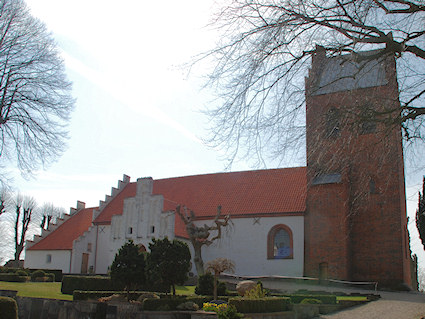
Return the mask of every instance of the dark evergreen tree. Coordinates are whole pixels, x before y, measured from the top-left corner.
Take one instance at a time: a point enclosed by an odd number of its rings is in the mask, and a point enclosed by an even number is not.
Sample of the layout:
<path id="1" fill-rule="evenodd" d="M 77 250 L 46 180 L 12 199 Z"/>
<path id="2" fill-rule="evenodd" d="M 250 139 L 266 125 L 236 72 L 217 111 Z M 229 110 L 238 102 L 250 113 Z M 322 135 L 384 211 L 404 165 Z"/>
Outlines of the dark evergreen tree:
<path id="1" fill-rule="evenodd" d="M 425 191 L 425 178 L 424 176 L 423 183 L 423 187 L 422 192 L 423 193 L 419 192 L 419 199 L 418 208 L 416 214 L 416 223 L 420 238 L 425 250 L 425 197 L 424 199 Z"/>
<path id="2" fill-rule="evenodd" d="M 134 244 L 132 240 L 130 240 L 121 247 L 116 255 L 111 267 L 111 280 L 115 283 L 124 285 L 127 292 L 127 299 L 129 299 L 129 291 L 136 289 L 145 283 L 145 257 L 143 253 L 139 251 L 138 246 Z"/>
<path id="3" fill-rule="evenodd" d="M 151 280 L 158 282 L 172 288 L 173 294 L 175 296 L 175 285 L 182 284 L 187 280 L 190 267 L 191 254 L 187 244 L 177 240 L 169 241 L 168 238 L 160 239 L 155 239 L 155 237 L 149 245 L 149 249 L 150 251 L 147 256 L 147 272 L 150 279 Z"/>

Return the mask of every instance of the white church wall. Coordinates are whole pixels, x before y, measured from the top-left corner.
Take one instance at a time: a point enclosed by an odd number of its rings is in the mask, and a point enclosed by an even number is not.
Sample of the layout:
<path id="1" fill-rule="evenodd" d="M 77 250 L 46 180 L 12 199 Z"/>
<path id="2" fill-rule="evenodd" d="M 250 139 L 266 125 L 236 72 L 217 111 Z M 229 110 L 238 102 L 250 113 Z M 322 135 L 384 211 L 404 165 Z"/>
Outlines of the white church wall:
<path id="1" fill-rule="evenodd" d="M 219 257 L 227 258 L 233 260 L 235 264 L 235 274 L 248 276 L 263 275 L 303 276 L 304 252 L 304 225 L 303 216 L 286 216 L 284 217 L 240 218 L 232 218 L 233 226 L 223 230 L 222 238 L 208 247 L 204 246 L 202 251 L 204 263 Z M 293 236 L 293 259 L 268 259 L 267 252 L 268 233 L 274 226 L 283 224 L 291 229 Z M 213 223 L 210 221 L 200 221 L 196 223 L 201 225 Z"/>
<path id="2" fill-rule="evenodd" d="M 95 254 L 96 246 L 97 230 L 98 230 L 97 226 L 91 226 L 84 234 L 76 239 L 73 243 L 71 273 L 78 273 L 85 272 L 90 273 L 95 272 Z M 87 255 L 88 259 L 85 268 L 83 265 L 83 255 Z"/>
<path id="3" fill-rule="evenodd" d="M 24 265 L 25 268 L 36 269 L 60 269 L 64 273 L 70 273 L 70 266 L 71 250 L 27 250 Z"/>
<path id="4" fill-rule="evenodd" d="M 123 215 L 113 215 L 111 221 L 111 235 L 110 242 L 112 250 L 116 253 L 112 257 L 111 264 L 118 249 L 127 241 L 131 239 L 134 243 L 143 245 L 147 250 L 153 238 L 161 239 L 167 236 L 171 241 L 174 237 L 174 212 L 162 212 L 163 204 L 163 195 L 152 195 L 153 180 L 150 178 L 141 178 L 137 180 L 137 192 L 135 197 L 124 199 Z"/>
<path id="5" fill-rule="evenodd" d="M 96 268 L 95 272 L 98 274 L 107 274 L 108 270 L 119 247 L 115 248 L 112 244 L 111 237 L 111 225 L 98 225 L 98 232 L 96 256 Z"/>

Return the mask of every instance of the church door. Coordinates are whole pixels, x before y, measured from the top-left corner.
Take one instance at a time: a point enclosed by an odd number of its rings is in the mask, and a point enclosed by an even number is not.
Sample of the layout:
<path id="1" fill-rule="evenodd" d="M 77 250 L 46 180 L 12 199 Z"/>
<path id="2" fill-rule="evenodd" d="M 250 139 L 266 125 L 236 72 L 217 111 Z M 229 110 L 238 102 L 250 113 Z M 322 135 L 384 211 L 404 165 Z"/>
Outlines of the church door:
<path id="1" fill-rule="evenodd" d="M 85 253 L 83 253 L 82 256 L 81 273 L 86 274 L 88 270 L 88 264 L 89 254 Z"/>

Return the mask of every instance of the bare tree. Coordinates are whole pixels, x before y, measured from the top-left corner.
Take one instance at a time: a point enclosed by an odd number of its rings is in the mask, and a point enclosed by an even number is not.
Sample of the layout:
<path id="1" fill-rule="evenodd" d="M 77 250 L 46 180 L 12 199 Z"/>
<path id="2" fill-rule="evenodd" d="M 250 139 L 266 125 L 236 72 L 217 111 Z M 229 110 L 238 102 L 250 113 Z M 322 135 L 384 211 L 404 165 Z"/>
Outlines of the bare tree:
<path id="1" fill-rule="evenodd" d="M 210 226 L 204 224 L 204 226 L 197 226 L 193 223 L 196 219 L 196 215 L 191 209 L 189 213 L 186 207 L 183 207 L 183 211 L 181 211 L 181 207 L 177 205 L 176 211 L 185 224 L 187 233 L 194 249 L 194 261 L 198 276 L 203 275 L 204 273 L 204 263 L 202 257 L 202 246 L 206 245 L 207 246 L 211 245 L 217 239 L 221 238 L 222 232 L 222 228 L 227 226 L 231 217 L 228 215 L 223 218 L 223 220 L 220 220 L 222 211 L 221 210 L 221 206 L 217 206 L 217 213 L 214 220 L 214 225 Z M 216 235 L 212 237 L 211 232 L 213 231 L 217 231 Z"/>
<path id="2" fill-rule="evenodd" d="M 65 209 L 61 207 L 57 207 L 52 204 L 54 203 L 45 203 L 41 206 L 40 210 L 41 220 L 40 226 L 41 230 L 46 229 L 47 229 L 54 218 L 57 218 L 61 216 L 65 213 Z"/>
<path id="3" fill-rule="evenodd" d="M 234 263 L 230 259 L 224 258 L 217 258 L 213 260 L 208 262 L 207 261 L 206 267 L 207 271 L 209 271 L 213 272 L 214 278 L 214 300 L 218 300 L 217 292 L 217 288 L 218 276 L 225 271 L 235 272 L 234 271 L 235 266 Z"/>
<path id="4" fill-rule="evenodd" d="M 373 60 L 389 58 L 396 58 L 400 91 L 400 103 L 394 103 L 392 108 L 371 109 L 366 112 L 357 111 L 353 120 L 381 123 L 390 127 L 401 126 L 406 142 L 424 138 L 423 121 L 425 110 L 424 100 L 425 96 L 425 31 L 424 24 L 425 6 L 423 1 L 397 0 L 285 0 L 234 0 L 217 14 L 213 22 L 223 33 L 217 48 L 201 56 L 201 59 L 213 59 L 215 67 L 210 76 L 211 83 L 216 84 L 221 99 L 217 108 L 207 111 L 214 124 L 211 130 L 212 134 L 209 141 L 212 146 L 223 148 L 227 151 L 231 162 L 237 157 L 254 156 L 260 165 L 265 163 L 264 153 L 281 159 L 288 155 L 297 155 L 296 150 L 304 150 L 305 121 L 304 106 L 305 100 L 304 79 L 311 64 L 311 58 L 317 51 L 316 45 L 320 45 L 328 56 L 333 56 L 360 64 Z M 360 54 L 366 50 L 374 50 L 372 54 Z"/>
<path id="5" fill-rule="evenodd" d="M 29 174 L 34 170 L 55 160 L 63 151 L 67 134 L 66 127 L 69 117 L 74 105 L 74 101 L 70 94 L 71 85 L 66 78 L 63 62 L 60 57 L 55 42 L 43 23 L 30 15 L 23 0 L 0 0 L 0 161 L 15 162 L 23 174 Z"/>
<path id="6" fill-rule="evenodd" d="M 34 198 L 18 194 L 14 203 L 16 216 L 15 223 L 15 261 L 19 261 L 20 256 L 24 248 L 26 237 L 27 232 L 34 212 L 36 208 L 36 203 Z"/>

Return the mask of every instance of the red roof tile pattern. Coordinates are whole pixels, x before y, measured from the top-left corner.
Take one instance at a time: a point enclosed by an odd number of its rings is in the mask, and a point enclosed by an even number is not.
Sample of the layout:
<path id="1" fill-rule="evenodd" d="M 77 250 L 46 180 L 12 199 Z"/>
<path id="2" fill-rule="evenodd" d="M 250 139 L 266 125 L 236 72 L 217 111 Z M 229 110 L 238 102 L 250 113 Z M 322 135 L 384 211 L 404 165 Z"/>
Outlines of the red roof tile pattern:
<path id="1" fill-rule="evenodd" d="M 201 175 L 154 180 L 153 194 L 162 194 L 164 198 L 164 209 L 174 209 L 177 204 L 183 205 L 194 211 L 197 218 L 213 218 L 217 211 L 217 206 L 222 205 L 222 215 L 229 215 L 233 218 L 263 215 L 271 216 L 280 214 L 301 213 L 305 212 L 306 192 L 306 167 L 301 167 L 293 168 L 247 171 Z M 177 215 L 175 221 L 175 236 L 187 237 L 184 224 Z"/>
<path id="2" fill-rule="evenodd" d="M 95 224 L 111 224 L 111 219 L 113 215 L 122 215 L 123 211 L 123 207 L 124 201 L 127 198 L 135 197 L 137 189 L 137 183 L 128 183 L 104 208 L 93 222 Z"/>
<path id="3" fill-rule="evenodd" d="M 58 228 L 42 239 L 37 243 L 30 247 L 28 250 L 72 250 L 73 241 L 83 234 L 84 232 L 88 230 L 92 223 L 92 213 L 94 208 L 87 208 L 79 211 L 73 215 L 67 220 L 61 224 Z"/>
<path id="4" fill-rule="evenodd" d="M 153 194 L 161 194 L 164 198 L 163 211 L 175 210 L 177 205 L 185 206 L 194 211 L 197 218 L 204 219 L 214 218 L 217 211 L 217 206 L 222 205 L 222 215 L 230 215 L 234 218 L 253 216 L 274 216 L 304 213 L 306 200 L 306 168 L 302 167 L 290 168 L 209 174 L 153 180 Z M 40 249 L 72 249 L 72 242 L 86 231 L 91 224 L 91 209 L 89 214 L 86 209 L 77 213 L 51 234 L 30 248 L 30 250 Z M 122 215 L 124 199 L 136 196 L 137 183 L 133 182 L 126 185 L 105 207 L 93 222 L 95 224 L 110 224 L 113 215 Z M 187 237 L 184 222 L 176 215 L 175 222 L 175 235 L 179 237 Z"/>
<path id="5" fill-rule="evenodd" d="M 306 189 L 306 167 L 301 167 L 291 168 L 221 173 L 153 180 L 153 194 L 160 194 L 164 196 L 164 210 L 174 210 L 177 204 L 183 205 L 193 210 L 198 218 L 210 218 L 215 216 L 218 205 L 222 205 L 223 216 L 229 214 L 234 218 L 255 215 L 293 213 L 301 213 L 305 211 Z M 129 183 L 102 211 L 93 223 L 110 224 L 112 216 L 122 214 L 123 204 L 125 198 L 136 196 L 137 183 Z M 184 223 L 177 217 L 175 221 L 175 235 L 180 236 L 185 236 Z"/>

